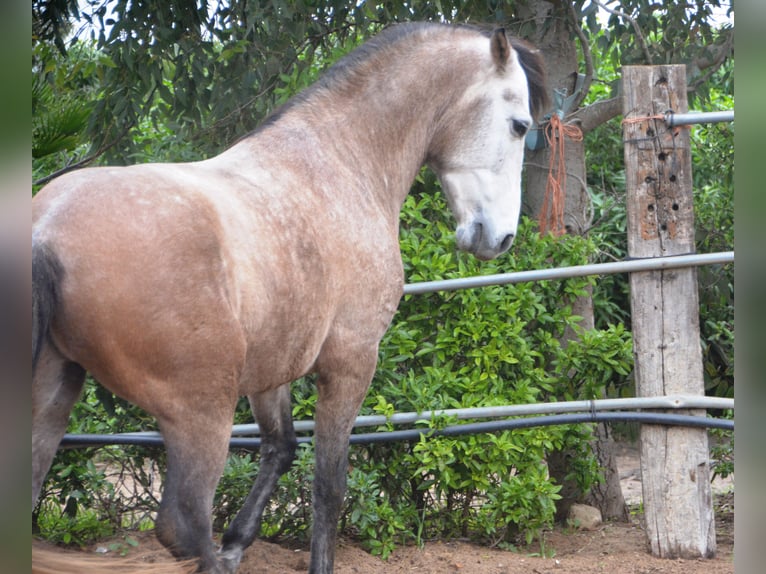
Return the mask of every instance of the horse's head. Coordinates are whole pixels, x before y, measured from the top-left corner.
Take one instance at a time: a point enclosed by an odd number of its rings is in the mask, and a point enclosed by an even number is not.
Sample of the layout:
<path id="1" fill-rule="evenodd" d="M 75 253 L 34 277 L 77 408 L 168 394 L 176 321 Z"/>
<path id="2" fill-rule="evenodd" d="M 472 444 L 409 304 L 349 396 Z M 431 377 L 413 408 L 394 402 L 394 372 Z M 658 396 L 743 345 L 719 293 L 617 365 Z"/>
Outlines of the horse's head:
<path id="1" fill-rule="evenodd" d="M 472 83 L 445 115 L 442 132 L 434 143 L 428 163 L 437 174 L 457 222 L 456 238 L 458 247 L 484 260 L 495 258 L 509 248 L 516 233 L 521 209 L 521 174 L 526 134 L 546 102 L 542 60 L 536 51 L 520 41 L 509 41 L 504 30 L 498 29 L 483 45 L 479 65 L 466 72 Z"/>

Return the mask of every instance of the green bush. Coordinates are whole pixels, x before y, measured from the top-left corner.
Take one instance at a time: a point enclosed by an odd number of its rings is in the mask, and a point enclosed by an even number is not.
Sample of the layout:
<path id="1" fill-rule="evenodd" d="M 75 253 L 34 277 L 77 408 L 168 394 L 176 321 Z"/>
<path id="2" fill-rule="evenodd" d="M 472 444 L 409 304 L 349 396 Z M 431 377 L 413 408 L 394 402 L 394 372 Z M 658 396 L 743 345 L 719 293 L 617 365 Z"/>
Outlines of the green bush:
<path id="1" fill-rule="evenodd" d="M 363 410 L 367 414 L 475 407 L 600 397 L 605 384 L 625 377 L 632 366 L 631 336 L 620 326 L 585 333 L 578 327 L 579 317 L 572 315 L 571 302 L 593 283 L 590 277 L 404 297 L 391 328 L 381 343 L 379 366 Z M 548 427 L 460 437 L 426 437 L 414 444 L 403 443 L 352 447 L 351 465 L 375 476 L 381 491 L 380 499 L 395 509 L 398 521 L 388 542 L 408 536 L 419 541 L 430 537 L 471 536 L 495 543 L 529 542 L 552 522 L 559 488 L 546 473 L 545 456 L 557 448 L 580 452 L 571 474 L 585 490 L 600 477 L 589 448 L 590 428 L 585 425 Z M 512 252 L 496 261 L 482 263 L 456 251 L 447 207 L 440 193 L 420 193 L 416 190 L 405 202 L 402 219 L 401 246 L 408 282 L 586 263 L 596 247 L 586 238 L 539 236 L 533 223 L 524 219 Z M 569 328 L 581 336 L 564 347 L 559 341 Z M 424 426 L 435 429 L 452 422 L 442 417 Z"/>
<path id="2" fill-rule="evenodd" d="M 434 410 L 600 397 L 605 384 L 625 377 L 632 365 L 631 339 L 621 325 L 583 333 L 571 309 L 571 301 L 592 284 L 592 279 L 582 278 L 405 297 L 381 345 L 378 369 L 361 413 L 390 415 L 394 412 Z M 552 523 L 559 487 L 548 475 L 544 460 L 550 451 L 561 449 L 577 452 L 570 474 L 584 490 L 601 477 L 589 447 L 590 429 L 588 425 L 536 428 L 460 437 L 428 437 L 428 431 L 457 421 L 443 417 L 418 425 L 426 434 L 416 442 L 351 446 L 349 489 L 342 525 L 346 534 L 358 537 L 372 552 L 387 555 L 396 543 L 467 535 L 492 543 L 530 542 Z M 523 220 L 513 251 L 497 261 L 481 263 L 456 251 L 446 203 L 440 193 L 424 193 L 434 182 L 425 180 L 406 200 L 402 216 L 401 247 L 408 282 L 586 263 L 596 248 L 589 239 L 540 237 L 531 221 Z M 311 380 L 302 380 L 294 388 L 296 418 L 313 417 L 315 396 Z M 581 336 L 564 347 L 559 341 L 568 328 Z"/>

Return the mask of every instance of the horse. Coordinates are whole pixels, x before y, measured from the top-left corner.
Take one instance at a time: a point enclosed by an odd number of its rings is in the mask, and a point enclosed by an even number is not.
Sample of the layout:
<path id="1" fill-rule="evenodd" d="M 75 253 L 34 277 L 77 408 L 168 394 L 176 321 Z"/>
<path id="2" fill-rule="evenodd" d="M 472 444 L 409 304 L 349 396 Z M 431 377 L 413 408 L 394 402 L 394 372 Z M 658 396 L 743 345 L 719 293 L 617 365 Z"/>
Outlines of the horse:
<path id="1" fill-rule="evenodd" d="M 86 168 L 57 178 L 34 196 L 32 247 L 33 342 L 32 433 L 33 505 L 65 430 L 70 412 L 81 392 L 86 372 L 115 394 L 143 408 L 157 420 L 167 451 L 167 473 L 155 527 L 159 540 L 179 559 L 197 558 L 200 571 L 231 574 L 258 533 L 264 509 L 279 477 L 289 469 L 297 447 L 290 407 L 290 382 L 311 372 L 316 378 L 315 472 L 309 573 L 332 573 L 339 515 L 346 488 L 348 438 L 376 367 L 378 347 L 402 296 L 404 276 L 398 241 L 399 212 L 415 178 L 424 164 L 436 173 L 456 221 L 456 246 L 484 261 L 507 252 L 516 234 L 521 202 L 521 176 L 525 135 L 546 104 L 545 68 L 538 50 L 500 29 L 429 23 L 413 23 L 391 26 L 337 62 L 311 86 L 287 102 L 257 128 L 217 156 L 197 162 Z M 260 471 L 241 509 L 224 534 L 219 549 L 212 542 L 211 504 L 225 462 L 235 406 L 240 396 L 246 396 L 262 433 Z"/>

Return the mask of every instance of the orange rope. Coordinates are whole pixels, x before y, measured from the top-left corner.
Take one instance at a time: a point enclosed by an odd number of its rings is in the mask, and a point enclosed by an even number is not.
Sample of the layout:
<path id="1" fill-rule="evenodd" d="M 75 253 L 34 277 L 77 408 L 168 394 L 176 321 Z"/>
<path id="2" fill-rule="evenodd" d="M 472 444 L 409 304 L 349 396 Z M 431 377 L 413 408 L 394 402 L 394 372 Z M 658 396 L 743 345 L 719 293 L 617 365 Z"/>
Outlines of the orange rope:
<path id="1" fill-rule="evenodd" d="M 564 219 L 564 213 L 566 194 L 566 168 L 564 148 L 566 138 L 575 141 L 582 141 L 583 137 L 581 129 L 577 125 L 563 123 L 558 115 L 553 113 L 544 134 L 550 150 L 549 171 L 546 186 L 546 190 L 539 218 L 540 231 L 542 235 L 549 230 L 556 236 L 560 236 L 565 232 Z"/>
<path id="2" fill-rule="evenodd" d="M 646 121 L 655 120 L 665 120 L 665 114 L 655 114 L 655 115 L 635 117 L 631 118 L 626 118 L 622 120 L 622 125 L 629 124 L 638 123 Z"/>
<path id="3" fill-rule="evenodd" d="M 622 121 L 622 125 L 626 125 L 639 123 L 647 121 L 660 120 L 666 121 L 666 114 L 657 114 L 653 115 L 628 118 L 624 118 Z M 678 135 L 681 127 L 689 127 L 687 126 L 676 126 L 671 130 L 674 136 Z"/>

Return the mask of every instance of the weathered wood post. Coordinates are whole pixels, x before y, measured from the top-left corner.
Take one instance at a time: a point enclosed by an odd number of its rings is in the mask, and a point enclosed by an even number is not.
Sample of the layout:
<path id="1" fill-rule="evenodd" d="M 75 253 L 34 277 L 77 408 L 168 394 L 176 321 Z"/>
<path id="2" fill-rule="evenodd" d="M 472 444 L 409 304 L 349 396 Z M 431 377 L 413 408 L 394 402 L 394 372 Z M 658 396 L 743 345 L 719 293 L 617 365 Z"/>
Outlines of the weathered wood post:
<path id="1" fill-rule="evenodd" d="M 681 65 L 662 66 L 630 66 L 623 69 L 624 150 L 626 175 L 629 256 L 636 258 L 658 257 L 691 253 L 695 250 L 690 141 L 688 127 L 667 128 L 663 116 L 667 110 L 685 114 L 687 107 L 685 67 Z M 646 529 L 654 556 L 673 558 L 714 557 L 716 548 L 707 433 L 704 429 L 643 425 L 640 436 L 641 471 Z M 630 278 L 632 317 L 637 395 L 704 394 L 703 370 L 700 341 L 697 276 L 695 268 L 633 273 Z"/>

